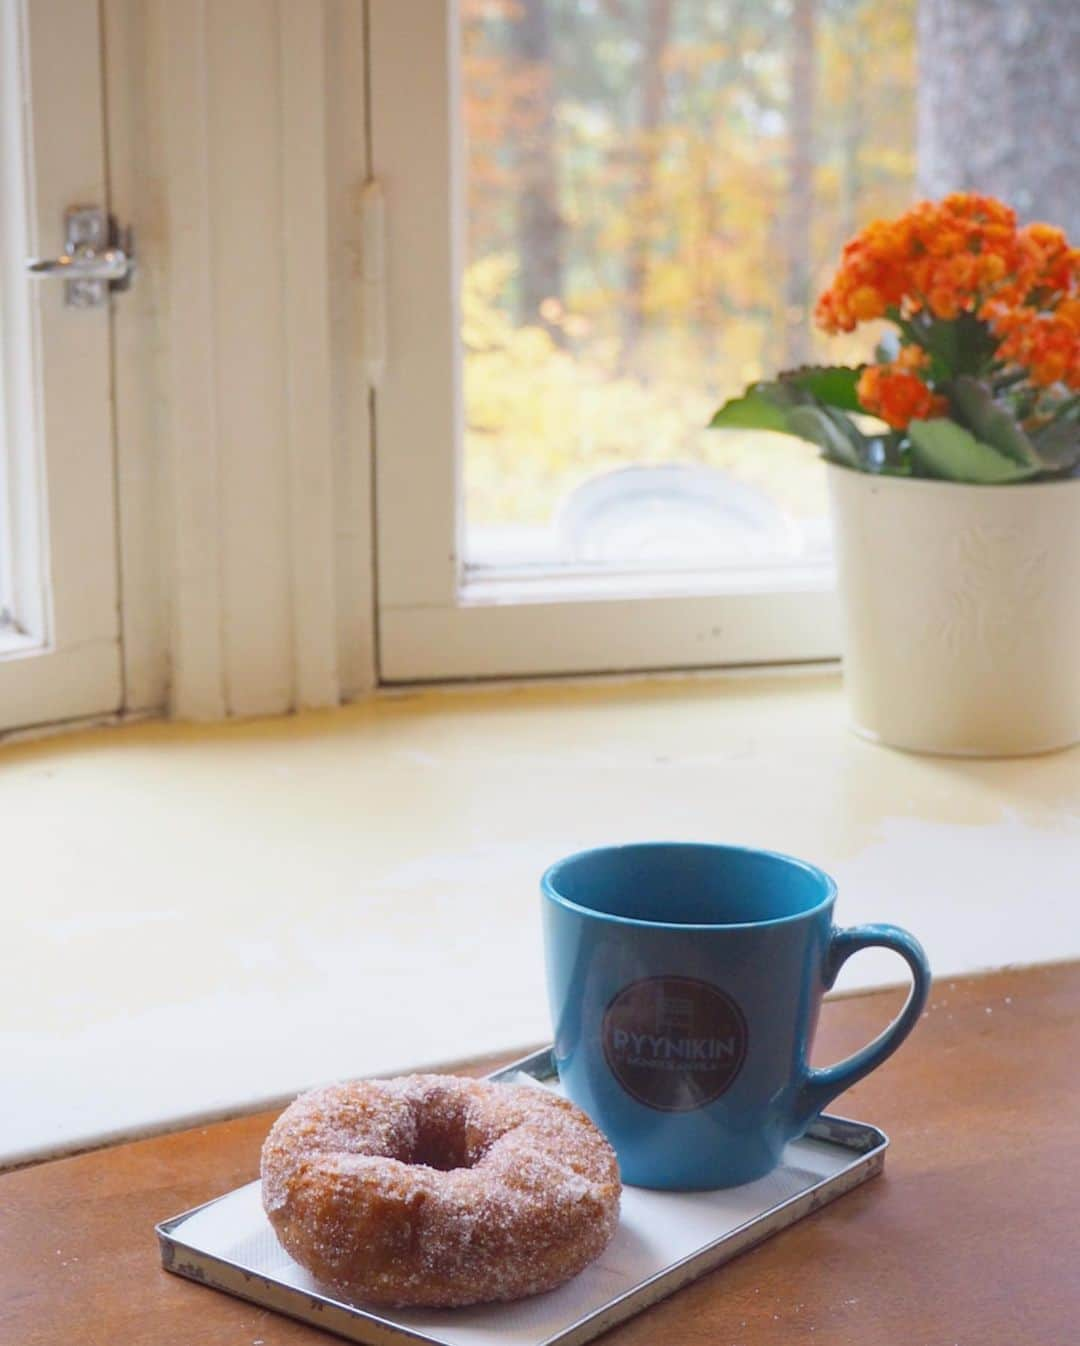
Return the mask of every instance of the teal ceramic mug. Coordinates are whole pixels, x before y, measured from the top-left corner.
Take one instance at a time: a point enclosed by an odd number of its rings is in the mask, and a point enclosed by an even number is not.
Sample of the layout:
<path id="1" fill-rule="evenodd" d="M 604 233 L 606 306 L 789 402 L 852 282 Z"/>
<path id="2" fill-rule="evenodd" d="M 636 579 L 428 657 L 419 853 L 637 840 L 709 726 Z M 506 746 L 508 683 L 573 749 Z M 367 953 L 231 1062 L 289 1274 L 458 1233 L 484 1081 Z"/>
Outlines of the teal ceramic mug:
<path id="1" fill-rule="evenodd" d="M 567 1094 L 594 1119 L 615 1147 L 625 1182 L 650 1188 L 701 1189 L 733 1186 L 761 1177 L 777 1165 L 787 1142 L 800 1136 L 828 1102 L 886 1060 L 914 1028 L 926 1001 L 931 977 L 926 955 L 914 937 L 896 926 L 876 924 L 838 930 L 832 923 L 837 885 L 823 870 L 789 856 L 738 847 L 676 843 L 649 843 L 585 851 L 554 864 L 542 878 L 547 974 L 558 1066 Z M 814 1070 L 807 1064 L 822 998 L 851 954 L 874 945 L 894 950 L 909 964 L 914 986 L 899 1016 L 878 1038 L 839 1065 Z"/>

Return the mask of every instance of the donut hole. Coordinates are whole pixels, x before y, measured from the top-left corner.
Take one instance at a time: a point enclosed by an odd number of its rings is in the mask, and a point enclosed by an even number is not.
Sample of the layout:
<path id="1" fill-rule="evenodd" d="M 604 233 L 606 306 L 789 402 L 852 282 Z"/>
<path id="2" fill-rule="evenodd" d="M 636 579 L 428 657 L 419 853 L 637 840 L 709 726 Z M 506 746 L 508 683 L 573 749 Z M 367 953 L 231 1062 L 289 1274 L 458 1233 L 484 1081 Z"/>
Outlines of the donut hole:
<path id="1" fill-rule="evenodd" d="M 444 1172 L 472 1168 L 481 1160 L 490 1146 L 491 1139 L 471 1116 L 466 1096 L 439 1081 L 430 1084 L 411 1100 L 414 1126 L 414 1141 L 409 1154 L 401 1157 L 408 1163 Z"/>
<path id="2" fill-rule="evenodd" d="M 426 1136 L 407 1161 L 415 1166 L 422 1166 L 441 1171 L 449 1171 L 473 1167 L 475 1160 L 459 1145 L 455 1143 L 456 1138 Z"/>
<path id="3" fill-rule="evenodd" d="M 407 1162 L 441 1171 L 473 1168 L 481 1156 L 470 1145 L 464 1117 L 422 1117 L 417 1128 L 416 1144 Z"/>

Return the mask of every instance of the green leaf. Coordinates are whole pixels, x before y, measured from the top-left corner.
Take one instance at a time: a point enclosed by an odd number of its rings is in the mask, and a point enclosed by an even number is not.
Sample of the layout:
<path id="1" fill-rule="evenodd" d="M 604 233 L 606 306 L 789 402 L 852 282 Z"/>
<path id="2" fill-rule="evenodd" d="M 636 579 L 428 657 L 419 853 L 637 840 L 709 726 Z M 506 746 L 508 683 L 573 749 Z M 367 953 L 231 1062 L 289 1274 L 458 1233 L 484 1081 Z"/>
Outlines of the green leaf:
<path id="1" fill-rule="evenodd" d="M 709 428 L 722 429 L 749 429 L 770 430 L 788 434 L 797 433 L 789 429 L 787 415 L 792 399 L 784 396 L 782 388 L 774 384 L 758 383 L 751 386 L 746 393 L 723 404 L 710 420 Z"/>
<path id="2" fill-rule="evenodd" d="M 806 366 L 780 374 L 781 383 L 795 386 L 809 393 L 819 402 L 843 411 L 858 412 L 863 410 L 856 394 L 857 383 L 864 367 L 828 366 Z"/>
<path id="3" fill-rule="evenodd" d="M 787 415 L 790 432 L 818 445 L 826 459 L 860 470 L 870 470 L 870 443 L 857 428 L 843 416 L 826 407 L 811 405 L 793 407 Z"/>
<path id="4" fill-rule="evenodd" d="M 978 380 L 965 375 L 957 378 L 949 388 L 949 397 L 959 421 L 982 443 L 995 449 L 1015 462 L 1024 466 L 1038 468 L 1042 465 L 1030 439 L 1017 422 L 1011 410 L 995 400 L 989 388 Z"/>
<path id="5" fill-rule="evenodd" d="M 918 334 L 919 344 L 933 356 L 932 376 L 937 380 L 943 377 L 977 374 L 983 370 L 995 352 L 999 343 L 987 324 L 970 313 L 962 312 L 955 319 L 944 320 L 922 315 L 914 326 Z"/>
<path id="6" fill-rule="evenodd" d="M 908 429 L 914 462 L 921 474 L 948 480 L 973 484 L 1001 484 L 1024 480 L 1038 474 L 1038 466 L 1021 464 L 987 444 L 983 443 L 957 423 L 946 419 L 912 421 Z"/>
<path id="7" fill-rule="evenodd" d="M 844 413 L 820 403 L 811 392 L 789 378 L 774 382 L 763 382 L 753 385 L 743 396 L 728 401 L 713 416 L 709 428 L 770 430 L 804 439 L 818 446 L 828 459 L 865 470 L 871 470 L 869 441 Z"/>

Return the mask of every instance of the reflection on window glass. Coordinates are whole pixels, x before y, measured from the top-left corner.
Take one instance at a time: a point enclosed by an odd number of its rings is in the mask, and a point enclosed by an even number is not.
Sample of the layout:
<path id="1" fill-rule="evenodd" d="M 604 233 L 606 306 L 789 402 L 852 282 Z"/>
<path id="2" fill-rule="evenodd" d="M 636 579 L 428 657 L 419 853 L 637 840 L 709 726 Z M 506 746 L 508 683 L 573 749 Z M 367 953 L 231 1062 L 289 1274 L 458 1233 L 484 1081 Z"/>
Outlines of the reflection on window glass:
<path id="1" fill-rule="evenodd" d="M 870 218 L 902 208 L 914 194 L 915 0 L 462 0 L 468 223 L 463 299 L 466 416 L 465 495 L 467 554 L 471 564 L 588 563 L 691 566 L 696 563 L 804 560 L 827 553 L 822 469 L 808 445 L 776 435 L 708 433 L 703 428 L 717 403 L 755 378 L 810 359 L 857 359 L 868 353 L 862 341 L 819 338 L 810 325 L 814 296 L 827 280 L 844 239 Z"/>

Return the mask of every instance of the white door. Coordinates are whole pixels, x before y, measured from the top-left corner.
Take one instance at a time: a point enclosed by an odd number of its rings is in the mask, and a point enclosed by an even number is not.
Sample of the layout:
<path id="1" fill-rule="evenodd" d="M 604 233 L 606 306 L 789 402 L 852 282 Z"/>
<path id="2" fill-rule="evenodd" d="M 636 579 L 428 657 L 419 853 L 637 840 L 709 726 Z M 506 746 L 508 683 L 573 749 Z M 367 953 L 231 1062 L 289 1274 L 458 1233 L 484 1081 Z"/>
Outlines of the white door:
<path id="1" fill-rule="evenodd" d="M 115 711 L 122 702 L 110 360 L 110 299 L 97 307 L 71 307 L 63 279 L 30 279 L 27 258 L 57 258 L 65 252 L 65 214 L 75 206 L 107 209 L 100 22 L 97 0 L 0 0 L 0 729 Z"/>

